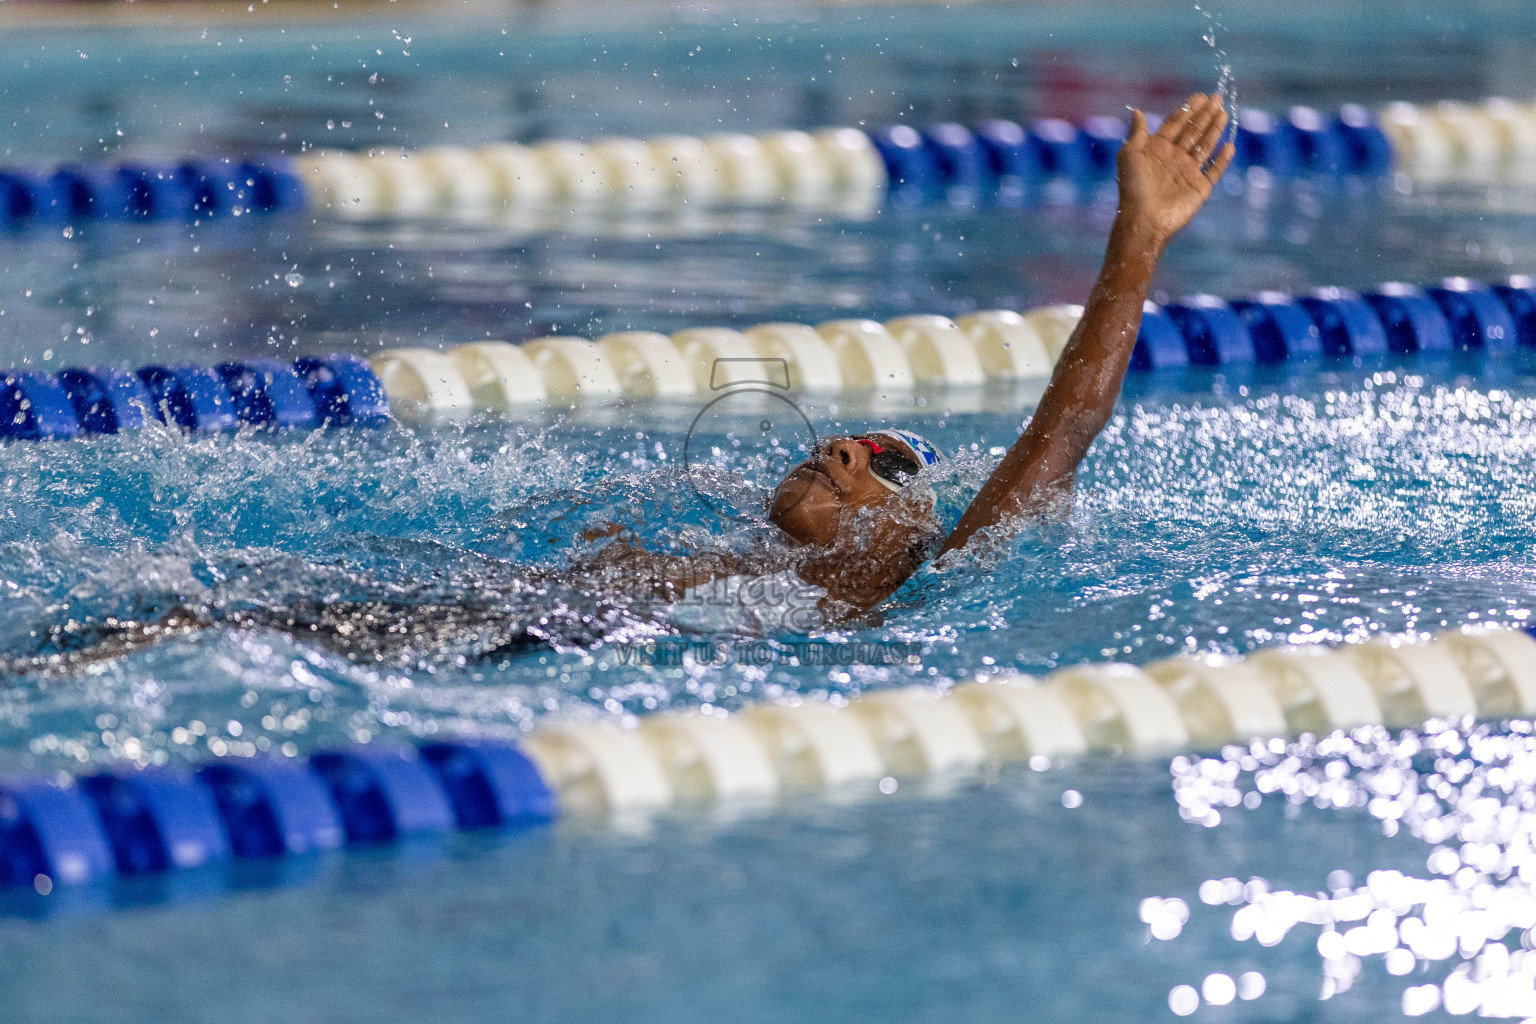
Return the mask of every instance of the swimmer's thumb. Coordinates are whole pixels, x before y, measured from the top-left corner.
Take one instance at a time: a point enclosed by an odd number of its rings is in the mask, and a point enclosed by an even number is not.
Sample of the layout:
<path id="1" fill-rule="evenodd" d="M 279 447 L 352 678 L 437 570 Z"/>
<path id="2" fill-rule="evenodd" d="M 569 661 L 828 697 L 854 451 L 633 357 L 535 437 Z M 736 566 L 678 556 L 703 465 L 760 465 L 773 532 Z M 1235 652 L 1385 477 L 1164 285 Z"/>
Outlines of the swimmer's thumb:
<path id="1" fill-rule="evenodd" d="M 1141 110 L 1133 108 L 1132 112 L 1130 129 L 1126 144 L 1139 145 L 1147 141 L 1149 137 L 1149 130 L 1144 115 Z"/>

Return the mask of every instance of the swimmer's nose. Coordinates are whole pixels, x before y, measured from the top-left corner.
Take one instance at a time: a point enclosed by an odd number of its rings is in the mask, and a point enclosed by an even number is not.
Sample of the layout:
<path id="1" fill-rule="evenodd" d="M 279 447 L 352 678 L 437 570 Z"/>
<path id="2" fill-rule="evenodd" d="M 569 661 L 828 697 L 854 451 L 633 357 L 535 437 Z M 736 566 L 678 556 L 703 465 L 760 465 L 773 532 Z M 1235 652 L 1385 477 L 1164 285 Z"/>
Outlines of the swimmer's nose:
<path id="1" fill-rule="evenodd" d="M 826 442 L 821 448 L 821 464 L 840 487 L 846 487 L 859 476 L 867 472 L 870 454 L 868 448 L 851 438 L 838 438 Z"/>

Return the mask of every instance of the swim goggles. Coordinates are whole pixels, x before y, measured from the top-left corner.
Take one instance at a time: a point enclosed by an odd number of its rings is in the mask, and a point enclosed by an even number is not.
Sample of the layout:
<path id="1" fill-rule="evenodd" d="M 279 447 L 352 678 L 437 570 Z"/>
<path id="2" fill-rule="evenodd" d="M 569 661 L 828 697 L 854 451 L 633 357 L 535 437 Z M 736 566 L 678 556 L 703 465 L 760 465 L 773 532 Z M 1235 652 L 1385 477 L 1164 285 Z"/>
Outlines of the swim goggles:
<path id="1" fill-rule="evenodd" d="M 853 438 L 856 442 L 866 447 L 870 453 L 869 469 L 874 478 L 892 492 L 900 491 L 925 468 L 939 462 L 942 457 L 937 448 L 924 438 L 910 431 L 888 428 Z M 894 446 L 881 443 L 880 437 L 896 440 L 910 450 L 915 459 Z"/>

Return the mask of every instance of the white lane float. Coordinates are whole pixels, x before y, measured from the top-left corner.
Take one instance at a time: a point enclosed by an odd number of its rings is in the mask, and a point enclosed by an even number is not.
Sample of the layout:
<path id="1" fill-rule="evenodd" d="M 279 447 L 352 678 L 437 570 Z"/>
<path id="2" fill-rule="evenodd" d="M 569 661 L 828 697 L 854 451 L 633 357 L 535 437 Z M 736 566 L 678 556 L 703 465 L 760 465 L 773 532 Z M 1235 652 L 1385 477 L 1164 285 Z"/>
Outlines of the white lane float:
<path id="1" fill-rule="evenodd" d="M 1511 168 L 1529 169 L 1536 160 L 1536 109 L 1501 98 L 1492 98 L 1485 103 L 1484 108 L 1497 136 L 1504 163 Z"/>
<path id="2" fill-rule="evenodd" d="M 1452 159 L 1460 172 L 1472 177 L 1486 177 L 1503 164 L 1505 156 L 1498 124 L 1483 106 L 1445 100 L 1424 112 L 1439 128 L 1450 144 Z"/>
<path id="3" fill-rule="evenodd" d="M 877 197 L 887 188 L 888 176 L 883 160 L 866 133 L 854 128 L 839 127 L 820 130 L 813 135 L 817 146 L 832 173 L 834 187 L 844 195 Z"/>
<path id="4" fill-rule="evenodd" d="M 1268 686 L 1283 709 L 1291 732 L 1324 735 L 1338 729 L 1350 729 L 1358 726 L 1384 724 L 1382 713 L 1370 686 L 1347 658 L 1325 648 L 1309 646 L 1273 648 L 1255 653 L 1246 661 Z"/>
<path id="5" fill-rule="evenodd" d="M 732 717 L 667 711 L 644 719 L 637 730 L 606 722 L 557 723 L 538 728 L 522 742 L 568 811 L 619 816 L 680 802 L 771 803 L 781 791 L 866 791 L 883 775 L 956 777 L 993 761 L 1020 761 L 1109 750 L 1154 756 L 1304 732 L 1319 735 L 1363 725 L 1408 726 L 1467 707 L 1468 691 L 1477 693 L 1481 717 L 1509 717 L 1523 700 L 1536 704 L 1536 642 L 1522 632 L 1472 629 L 1446 634 L 1426 643 L 1400 637 L 1337 650 L 1310 646 L 1267 649 L 1245 660 L 1171 658 L 1140 669 L 1120 663 L 1086 665 L 1058 671 L 1041 684 L 1019 675 L 963 684 L 942 697 L 922 688 L 865 693 L 842 707 L 815 701 L 751 707 Z M 1382 705 L 1392 709 L 1390 722 L 1383 723 Z"/>
<path id="6" fill-rule="evenodd" d="M 960 685 L 945 698 L 960 708 L 981 740 L 989 757 L 1003 762 L 1028 760 L 1037 756 L 1051 757 L 1080 755 L 1087 751 L 1088 745 L 1079 722 L 1059 693 L 1026 676 L 1005 676 Z"/>
<path id="7" fill-rule="evenodd" d="M 1506 718 L 1536 715 L 1536 641 L 1522 631 L 1498 629 L 1482 629 L 1441 634 L 1431 643 L 1441 646 L 1453 659 L 1471 686 L 1476 702 L 1478 716 L 1484 718 Z"/>
<path id="8" fill-rule="evenodd" d="M 1380 126 L 1392 144 L 1396 164 L 1399 169 L 1427 177 L 1439 177 L 1449 172 L 1455 163 L 1453 147 L 1440 122 L 1430 117 L 1413 104 L 1405 102 L 1395 102 L 1382 109 L 1379 116 Z"/>
<path id="9" fill-rule="evenodd" d="M 1287 722 L 1283 709 L 1266 683 L 1243 661 L 1181 657 L 1153 662 L 1145 668 L 1146 673 L 1167 691 L 1177 704 L 1192 743 L 1203 749 L 1215 749 L 1229 743 L 1283 736 L 1287 734 Z"/>
<path id="10" fill-rule="evenodd" d="M 440 189 L 429 165 L 421 162 L 412 151 L 395 148 L 381 148 L 361 158 L 368 162 L 379 183 L 381 206 L 391 215 L 403 218 L 427 217 L 443 212 L 440 202 Z"/>
<path id="11" fill-rule="evenodd" d="M 701 395 L 710 395 L 732 386 L 768 380 L 773 387 L 782 383 L 787 389 L 788 381 L 779 381 L 777 371 L 785 369 L 781 366 L 768 366 L 758 354 L 756 346 L 743 333 L 725 328 L 694 328 L 672 334 L 671 340 L 682 356 L 693 378 L 695 390 Z"/>
<path id="12" fill-rule="evenodd" d="M 779 793 L 779 779 L 767 750 L 758 734 L 739 719 L 699 714 L 668 714 L 645 717 L 638 728 L 641 738 L 650 746 L 667 774 L 674 797 L 680 802 L 755 803 L 772 802 Z"/>
<path id="13" fill-rule="evenodd" d="M 882 691 L 863 695 L 850 703 L 851 711 L 860 719 L 875 742 L 887 770 L 893 775 L 910 776 L 941 775 L 972 770 L 984 760 L 985 748 L 962 708 L 924 689 L 916 687 L 897 691 Z"/>
<path id="14" fill-rule="evenodd" d="M 447 352 L 468 388 L 475 410 L 502 411 L 521 406 L 539 405 L 548 399 L 543 376 L 529 354 L 520 347 L 503 341 L 484 341 L 457 346 Z"/>
<path id="15" fill-rule="evenodd" d="M 835 172 L 815 138 L 803 131 L 785 131 L 768 133 L 757 137 L 772 169 L 778 188 L 778 198 L 796 204 L 816 204 L 825 200 L 834 192 Z"/>
<path id="16" fill-rule="evenodd" d="M 550 336 L 527 342 L 521 347 L 541 373 L 546 391 L 551 398 L 564 401 L 579 400 L 584 403 L 599 403 L 619 398 L 623 393 L 617 376 L 601 350 L 593 342 L 574 337 Z"/>
<path id="17" fill-rule="evenodd" d="M 428 174 L 436 191 L 434 205 L 460 217 L 471 218 L 487 215 L 502 205 L 497 178 L 490 166 L 475 151 L 462 147 L 442 146 L 417 150 L 417 160 Z"/>
<path id="18" fill-rule="evenodd" d="M 314 150 L 295 160 L 298 173 L 304 182 L 311 209 L 327 211 L 343 219 L 364 220 L 381 216 L 388 212 L 383 195 L 383 186 L 375 167 L 364 158 L 350 153 L 331 150 Z"/>
<path id="19" fill-rule="evenodd" d="M 1049 377 L 1053 371 L 1054 361 L 1033 325 L 1017 312 L 1005 310 L 988 310 L 959 317 L 956 324 L 972 341 L 987 379 L 1018 380 Z"/>
<path id="20" fill-rule="evenodd" d="M 779 184 L 773 164 L 760 141 L 754 136 L 743 134 L 722 134 L 708 137 L 703 140 L 719 172 L 720 184 L 716 194 L 728 202 L 752 205 L 759 205 L 773 202 L 779 196 Z"/>
<path id="21" fill-rule="evenodd" d="M 798 704 L 762 705 L 748 709 L 739 716 L 759 737 L 766 746 L 782 785 L 793 790 L 836 790 L 871 783 L 885 774 L 885 767 L 875 742 L 852 711 L 822 702 L 803 702 Z"/>
<path id="22" fill-rule="evenodd" d="M 593 145 L 592 156 L 601 163 L 610 189 L 610 201 L 622 206 L 645 209 L 656 207 L 672 193 L 672 182 L 665 173 L 652 148 L 642 140 L 626 138 L 606 138 Z"/>
<path id="23" fill-rule="evenodd" d="M 1139 669 L 1129 665 L 1110 663 L 1076 667 L 1056 672 L 1047 678 L 1046 685 L 1057 693 L 1073 712 L 1091 749 L 1106 750 L 1117 748 L 1138 754 L 1170 752 L 1188 747 L 1189 736 L 1177 706 L 1166 691 Z"/>
<path id="24" fill-rule="evenodd" d="M 546 205 L 554 198 L 556 189 L 547 165 L 532 148 L 508 143 L 501 143 L 483 147 L 475 151 L 477 161 L 485 167 L 491 175 L 498 204 L 509 209 L 536 208 Z"/>
<path id="25" fill-rule="evenodd" d="M 653 158 L 670 190 L 686 202 L 708 204 L 719 198 L 723 182 L 723 175 L 715 156 L 700 138 L 689 136 L 662 136 L 648 142 Z"/>
<path id="26" fill-rule="evenodd" d="M 606 204 L 614 190 L 605 161 L 598 156 L 591 145 L 567 140 L 546 142 L 532 149 L 557 197 L 579 206 L 595 206 Z"/>
<path id="27" fill-rule="evenodd" d="M 910 393 L 917 382 L 906 351 L 879 321 L 864 319 L 832 320 L 819 325 L 816 330 L 828 343 L 835 355 L 842 378 L 848 387 L 892 393 Z"/>
<path id="28" fill-rule="evenodd" d="M 836 393 L 843 390 L 843 381 L 836 356 L 824 338 L 808 325 L 792 323 L 768 323 L 749 328 L 743 333 L 754 346 L 758 355 L 766 359 L 783 359 L 788 367 L 790 386 L 794 390 L 824 393 Z"/>
<path id="29" fill-rule="evenodd" d="M 1081 319 L 1085 308 L 1076 304 L 1059 304 L 1030 310 L 1021 316 L 1041 339 L 1052 365 L 1059 361 L 1063 351 Z"/>
<path id="30" fill-rule="evenodd" d="M 663 399 L 692 397 L 697 393 L 694 377 L 684 356 L 668 336 L 655 332 L 622 332 L 602 336 L 595 343 L 613 369 L 625 396 Z"/>
<path id="31" fill-rule="evenodd" d="M 952 387 L 974 387 L 985 383 L 986 376 L 975 346 L 968 335 L 950 318 L 937 315 L 910 315 L 887 321 L 884 325 L 905 352 L 916 379 L 924 383 L 941 384 Z"/>
<path id="32" fill-rule="evenodd" d="M 573 722 L 542 728 L 522 739 L 520 745 L 537 766 L 545 780 L 559 795 L 562 809 L 578 814 L 618 816 L 661 809 L 671 804 L 674 796 L 667 773 L 652 747 L 635 731 L 607 722 Z"/>
<path id="33" fill-rule="evenodd" d="M 1478 709 L 1472 686 L 1445 646 L 1402 637 L 1382 637 L 1363 643 L 1342 646 L 1336 652 L 1349 659 L 1374 692 L 1387 726 L 1395 729 L 1416 726 L 1431 718 L 1456 720 L 1477 715 Z"/>
<path id="34" fill-rule="evenodd" d="M 466 382 L 455 361 L 447 353 L 423 348 L 401 348 L 381 351 L 369 359 L 370 365 L 388 398 L 391 410 L 400 420 L 420 422 L 466 418 L 474 412 L 475 404 Z"/>

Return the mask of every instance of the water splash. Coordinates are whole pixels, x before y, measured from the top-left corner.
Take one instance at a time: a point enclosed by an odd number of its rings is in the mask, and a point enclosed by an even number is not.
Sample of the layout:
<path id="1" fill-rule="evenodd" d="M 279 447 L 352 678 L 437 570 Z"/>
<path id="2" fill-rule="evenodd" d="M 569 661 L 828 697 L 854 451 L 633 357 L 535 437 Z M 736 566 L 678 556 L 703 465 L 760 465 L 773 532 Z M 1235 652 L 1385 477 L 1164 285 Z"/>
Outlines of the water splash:
<path id="1" fill-rule="evenodd" d="M 1216 90 L 1234 123 L 1237 117 L 1237 83 L 1230 59 L 1221 42 L 1221 35 L 1225 32 L 1220 13 L 1196 0 L 1192 7 L 1207 21 L 1202 36 L 1203 41 L 1212 50 L 1214 69 L 1218 75 Z"/>

